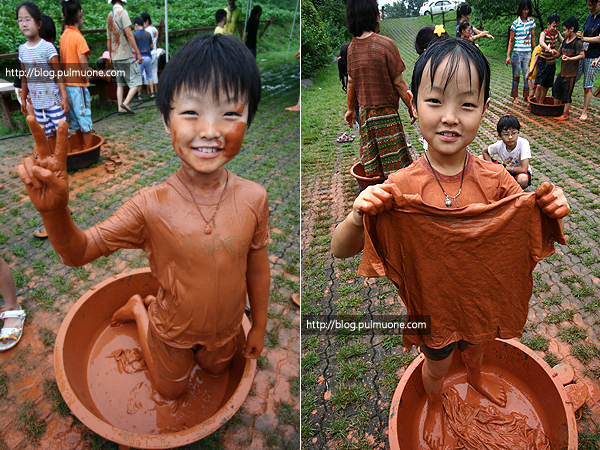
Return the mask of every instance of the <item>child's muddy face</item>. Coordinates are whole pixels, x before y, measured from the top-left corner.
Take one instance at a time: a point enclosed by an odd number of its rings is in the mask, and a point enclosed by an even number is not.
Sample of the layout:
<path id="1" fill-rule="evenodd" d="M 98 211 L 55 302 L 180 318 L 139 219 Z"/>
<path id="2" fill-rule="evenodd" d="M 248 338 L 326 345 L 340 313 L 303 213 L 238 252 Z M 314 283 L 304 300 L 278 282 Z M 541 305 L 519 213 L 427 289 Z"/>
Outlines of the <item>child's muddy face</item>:
<path id="1" fill-rule="evenodd" d="M 194 92 L 188 92 L 180 95 L 173 103 L 174 108 L 171 112 L 169 126 L 164 125 L 167 133 L 172 135 L 172 142 L 174 150 L 184 163 L 196 172 L 204 174 L 211 174 L 216 172 L 237 155 L 241 148 L 248 118 L 248 104 L 237 101 L 228 101 L 226 93 L 221 93 L 218 100 L 214 99 L 212 92 L 207 94 Z"/>
<path id="2" fill-rule="evenodd" d="M 463 151 L 474 139 L 486 108 L 483 89 L 479 89 L 479 77 L 475 65 L 471 62 L 470 77 L 466 61 L 460 61 L 453 76 L 448 79 L 448 58 L 441 61 L 435 72 L 433 83 L 430 76 L 430 65 L 426 66 L 422 76 L 416 106 L 413 102 L 413 112 L 419 120 L 419 126 L 424 139 L 428 142 L 429 152 L 435 152 L 441 155 L 449 156 Z"/>

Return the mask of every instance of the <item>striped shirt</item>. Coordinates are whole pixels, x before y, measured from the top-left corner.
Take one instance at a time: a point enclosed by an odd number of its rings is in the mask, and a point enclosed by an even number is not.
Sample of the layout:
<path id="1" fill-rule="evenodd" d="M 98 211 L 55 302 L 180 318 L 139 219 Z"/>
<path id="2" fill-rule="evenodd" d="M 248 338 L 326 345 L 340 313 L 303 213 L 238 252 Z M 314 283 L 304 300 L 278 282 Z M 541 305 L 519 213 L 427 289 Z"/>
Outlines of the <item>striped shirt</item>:
<path id="1" fill-rule="evenodd" d="M 532 39 L 532 33 L 536 26 L 535 20 L 529 16 L 525 22 L 519 17 L 511 24 L 511 29 L 515 34 L 515 38 L 514 51 L 521 52 L 530 52 L 532 49 L 531 43 Z"/>
<path id="2" fill-rule="evenodd" d="M 57 104 L 60 104 L 62 98 L 56 81 L 52 75 L 52 67 L 49 62 L 51 58 L 58 55 L 54 45 L 41 38 L 39 43 L 33 47 L 29 47 L 26 42 L 19 46 L 19 60 L 25 66 L 27 86 L 34 109 L 47 109 Z"/>
<path id="3" fill-rule="evenodd" d="M 545 35 L 545 44 L 552 49 L 558 50 L 560 47 L 560 43 L 558 40 L 558 30 L 553 36 L 546 28 L 544 31 Z M 542 48 L 541 56 L 546 62 L 548 64 L 553 64 L 560 57 L 560 53 L 556 55 L 552 55 L 552 53 L 543 49 Z"/>

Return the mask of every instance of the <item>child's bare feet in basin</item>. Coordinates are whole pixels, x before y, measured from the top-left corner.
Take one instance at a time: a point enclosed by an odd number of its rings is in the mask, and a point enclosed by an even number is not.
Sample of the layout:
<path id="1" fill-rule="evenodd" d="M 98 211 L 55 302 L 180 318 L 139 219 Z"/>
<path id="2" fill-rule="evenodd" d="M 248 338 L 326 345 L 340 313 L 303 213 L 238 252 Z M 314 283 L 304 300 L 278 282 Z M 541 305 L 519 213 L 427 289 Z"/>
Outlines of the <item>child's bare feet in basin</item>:
<path id="1" fill-rule="evenodd" d="M 111 326 L 117 326 L 127 322 L 135 320 L 136 314 L 141 308 L 145 309 L 144 301 L 140 295 L 136 294 L 130 298 L 126 304 L 115 312 L 112 317 L 111 322 Z"/>

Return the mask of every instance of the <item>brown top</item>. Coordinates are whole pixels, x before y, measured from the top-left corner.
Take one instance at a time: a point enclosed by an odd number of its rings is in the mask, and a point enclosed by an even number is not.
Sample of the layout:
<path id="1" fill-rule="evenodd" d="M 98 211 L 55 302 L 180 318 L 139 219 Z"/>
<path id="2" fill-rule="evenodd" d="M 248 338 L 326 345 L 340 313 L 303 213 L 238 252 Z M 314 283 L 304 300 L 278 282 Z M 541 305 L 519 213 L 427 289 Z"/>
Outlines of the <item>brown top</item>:
<path id="1" fill-rule="evenodd" d="M 366 277 L 386 276 L 396 285 L 410 315 L 431 315 L 431 335 L 404 335 L 404 345 L 409 348 L 422 342 L 433 348 L 439 348 L 462 339 L 474 344 L 482 343 L 498 337 L 505 339 L 520 336 L 526 320 L 533 283 L 532 272 L 538 261 L 554 252 L 553 241 L 566 244 L 558 222 L 542 214 L 536 203 L 535 193 L 524 193 L 502 166 L 480 160 L 470 154 L 461 195 L 457 198 L 462 208 L 446 208 L 440 187 L 420 159 L 407 168 L 392 174 L 386 182 L 394 185 L 394 209 L 375 216 L 364 216 L 365 230 L 364 250 L 359 273 Z M 457 194 L 460 180 L 452 182 L 438 174 L 446 191 L 451 195 Z"/>
<path id="2" fill-rule="evenodd" d="M 87 75 L 81 75 L 83 71 L 79 58 L 80 55 L 84 55 L 89 56 L 90 52 L 89 48 L 85 39 L 82 35 L 79 29 L 73 26 L 67 25 L 60 39 L 60 52 L 63 68 L 65 72 L 64 80 L 66 85 L 71 86 L 89 86 L 89 81 Z"/>
<path id="3" fill-rule="evenodd" d="M 210 234 L 204 234 L 205 224 L 191 198 L 188 190 L 175 174 L 159 185 L 142 190 L 105 221 L 87 230 L 105 257 L 120 248 L 141 248 L 147 253 L 152 272 L 161 285 L 156 299 L 149 308 L 150 322 L 161 339 L 173 347 L 187 348 L 199 343 L 212 350 L 224 344 L 237 335 L 242 319 L 247 297 L 246 282 L 247 258 L 250 251 L 263 248 L 269 242 L 268 199 L 264 188 L 229 172 L 229 179 Z M 211 198 L 194 196 L 205 218 L 210 218 L 221 193 Z"/>
<path id="4" fill-rule="evenodd" d="M 115 61 L 130 59 L 134 57 L 132 49 L 124 33 L 128 27 L 132 27 L 132 23 L 126 10 L 120 5 L 114 5 L 113 8 L 115 21 L 113 18 L 113 14 L 111 12 L 107 17 L 107 36 L 110 41 L 110 45 L 109 50 L 112 60 Z"/>
<path id="5" fill-rule="evenodd" d="M 358 102 L 361 107 L 374 107 L 391 106 L 398 109 L 399 96 L 393 85 L 393 80 L 406 69 L 398 50 L 393 40 L 385 36 L 374 33 L 365 39 L 353 38 L 348 49 L 348 57 L 347 62 L 348 74 L 352 79 L 357 96 Z"/>

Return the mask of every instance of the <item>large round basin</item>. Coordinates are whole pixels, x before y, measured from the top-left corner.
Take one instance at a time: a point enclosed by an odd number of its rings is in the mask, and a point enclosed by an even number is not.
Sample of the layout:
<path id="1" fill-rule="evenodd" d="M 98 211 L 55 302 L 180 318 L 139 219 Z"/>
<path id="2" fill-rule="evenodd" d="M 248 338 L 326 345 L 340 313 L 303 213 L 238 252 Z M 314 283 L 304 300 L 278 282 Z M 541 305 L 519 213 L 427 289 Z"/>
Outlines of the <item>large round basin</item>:
<path id="1" fill-rule="evenodd" d="M 533 101 L 533 98 L 529 98 L 529 108 L 530 112 L 537 115 L 546 116 L 550 116 L 557 117 L 562 115 L 564 111 L 564 103 L 556 104 L 554 102 L 554 97 L 547 97 L 543 99 L 543 103 L 537 103 Z"/>
<path id="2" fill-rule="evenodd" d="M 383 183 L 386 179 L 382 177 L 367 177 L 363 166 L 359 161 L 352 166 L 350 170 L 351 174 L 357 181 L 362 190 L 369 186 Z"/>
<path id="3" fill-rule="evenodd" d="M 256 360 L 245 359 L 239 348 L 229 369 L 219 376 L 213 376 L 196 366 L 193 371 L 188 390 L 180 400 L 170 400 L 163 397 L 153 389 L 148 371 L 144 369 L 134 373 L 120 373 L 113 355 L 121 349 L 140 349 L 135 322 L 129 322 L 117 327 L 110 327 L 112 314 L 127 302 L 132 295 L 155 295 L 158 290 L 158 283 L 146 268 L 115 276 L 98 284 L 83 295 L 65 317 L 56 339 L 54 360 L 56 380 L 64 400 L 77 418 L 94 432 L 109 440 L 120 444 L 122 448 L 159 449 L 176 448 L 199 440 L 214 432 L 233 416 L 247 396 L 256 372 Z M 251 326 L 248 320 L 244 315 L 243 327 L 246 336 Z"/>
<path id="4" fill-rule="evenodd" d="M 519 412 L 527 417 L 527 424 L 534 429 L 541 429 L 549 440 L 552 450 L 576 450 L 578 445 L 576 420 L 566 392 L 560 380 L 544 360 L 540 358 L 527 347 L 515 340 L 496 340 L 487 344 L 481 372 L 499 381 L 506 390 L 508 398 L 506 407 L 497 407 L 501 413 Z M 426 398 L 421 375 L 424 357 L 421 353 L 407 369 L 397 386 L 392 402 L 389 419 L 389 441 L 391 450 L 419 450 L 429 448 L 422 438 L 425 415 Z M 444 390 L 452 386 L 463 395 L 479 402 L 484 408 L 493 404 L 473 390 L 466 382 L 466 371 L 459 352 L 456 347 L 451 366 L 444 381 Z"/>
<path id="5" fill-rule="evenodd" d="M 81 148 L 83 144 L 77 134 L 74 133 L 70 135 L 68 142 L 69 144 L 69 152 L 67 156 L 67 171 L 71 172 L 88 167 L 98 162 L 100 157 L 101 147 L 105 142 L 103 136 L 93 133 L 92 134 L 92 145 L 88 148 Z M 55 142 L 51 140 L 50 144 L 52 153 L 54 149 Z M 34 145 L 34 153 L 37 153 L 37 149 Z"/>

